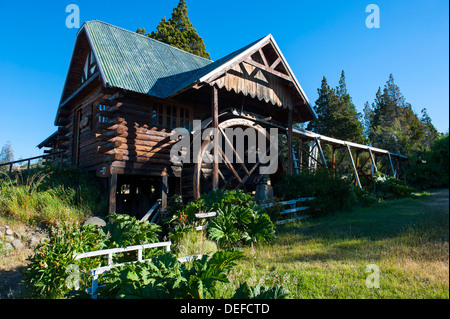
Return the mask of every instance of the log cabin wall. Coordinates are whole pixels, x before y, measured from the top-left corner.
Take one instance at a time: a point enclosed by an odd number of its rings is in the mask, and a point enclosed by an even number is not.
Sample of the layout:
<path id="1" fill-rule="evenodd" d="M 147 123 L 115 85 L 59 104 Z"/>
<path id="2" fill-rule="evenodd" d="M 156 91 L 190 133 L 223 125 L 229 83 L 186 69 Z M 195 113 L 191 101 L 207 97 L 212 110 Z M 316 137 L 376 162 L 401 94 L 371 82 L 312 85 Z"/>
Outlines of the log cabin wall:
<path id="1" fill-rule="evenodd" d="M 164 172 L 170 176 L 180 177 L 181 163 L 175 163 L 171 161 L 170 154 L 171 147 L 177 141 L 170 141 L 171 130 L 178 127 L 184 127 L 188 130 L 192 130 L 193 112 L 193 107 L 188 105 L 173 101 L 167 101 L 146 97 L 138 98 L 126 95 L 119 98 L 100 99 L 94 108 L 98 110 L 97 120 L 99 129 L 96 135 L 98 145 L 97 150 L 98 155 L 103 156 L 104 162 L 111 162 L 111 173 L 118 174 L 124 174 L 160 176 Z"/>

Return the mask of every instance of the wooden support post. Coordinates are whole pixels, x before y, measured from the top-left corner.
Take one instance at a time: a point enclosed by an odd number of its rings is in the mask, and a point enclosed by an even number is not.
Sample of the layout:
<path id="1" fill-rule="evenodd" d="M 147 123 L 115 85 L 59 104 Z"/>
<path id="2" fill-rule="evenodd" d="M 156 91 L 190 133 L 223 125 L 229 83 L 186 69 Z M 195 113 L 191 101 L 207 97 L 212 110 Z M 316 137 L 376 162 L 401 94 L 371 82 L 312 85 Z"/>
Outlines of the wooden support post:
<path id="1" fill-rule="evenodd" d="M 214 85 L 212 89 L 212 126 L 214 130 L 213 149 L 213 177 L 212 186 L 213 190 L 219 190 L 219 149 L 218 118 L 218 88 Z"/>
<path id="2" fill-rule="evenodd" d="M 164 170 L 161 177 L 161 208 L 162 210 L 166 210 L 167 208 L 168 188 L 168 177 L 166 172 Z"/>
<path id="3" fill-rule="evenodd" d="M 351 151 L 351 150 L 348 144 L 347 143 L 347 148 L 350 159 L 352 166 L 355 179 L 358 187 L 362 188 L 359 178 L 359 176 L 355 165 Z"/>
<path id="4" fill-rule="evenodd" d="M 360 159 L 359 157 L 360 153 L 357 149 L 355 153 L 356 159 L 356 165 L 355 165 L 356 167 L 357 173 L 360 168 Z M 356 180 L 355 183 L 356 185 Z"/>
<path id="5" fill-rule="evenodd" d="M 317 137 L 316 139 L 316 144 L 320 153 L 321 158 L 322 160 L 322 164 L 326 167 L 327 167 L 327 163 L 321 146 L 320 140 Z"/>
<path id="6" fill-rule="evenodd" d="M 302 170 L 303 156 L 303 139 L 299 139 L 298 150 L 298 158 L 299 172 L 303 171 Z"/>
<path id="7" fill-rule="evenodd" d="M 292 148 L 293 141 L 292 136 L 293 116 L 293 112 L 292 107 L 290 110 L 289 108 L 288 119 L 287 142 L 288 146 L 288 171 L 289 175 L 293 175 L 294 173 L 293 153 L 293 146 Z"/>
<path id="8" fill-rule="evenodd" d="M 333 177 L 336 177 L 336 157 L 335 153 L 336 149 L 332 144 L 332 165 L 333 173 Z"/>
<path id="9" fill-rule="evenodd" d="M 112 214 L 116 212 L 116 202 L 117 182 L 117 174 L 111 174 L 111 176 L 109 178 L 109 195 L 108 210 L 109 214 Z"/>
<path id="10" fill-rule="evenodd" d="M 392 159 L 390 153 L 388 153 L 388 158 L 389 160 L 392 173 L 392 175 L 394 178 L 396 174 L 393 164 Z"/>
<path id="11" fill-rule="evenodd" d="M 371 150 L 372 149 L 369 149 L 370 159 L 371 157 L 372 166 L 371 170 L 372 178 L 375 173 L 377 173 L 377 169 L 376 165 L 375 158 Z"/>

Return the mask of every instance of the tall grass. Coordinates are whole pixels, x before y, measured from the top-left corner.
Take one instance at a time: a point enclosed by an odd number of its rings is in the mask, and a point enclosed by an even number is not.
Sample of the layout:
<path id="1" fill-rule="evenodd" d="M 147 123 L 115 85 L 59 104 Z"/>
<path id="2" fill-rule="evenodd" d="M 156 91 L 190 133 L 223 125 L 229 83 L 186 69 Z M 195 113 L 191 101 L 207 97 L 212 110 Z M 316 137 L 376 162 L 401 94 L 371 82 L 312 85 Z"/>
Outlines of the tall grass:
<path id="1" fill-rule="evenodd" d="M 7 218 L 11 218 L 22 222 L 28 225 L 37 225 L 41 224 L 56 225 L 64 222 L 79 223 L 90 215 L 105 213 L 106 201 L 101 198 L 100 192 L 93 178 L 87 174 L 73 169 L 49 168 L 45 170 L 33 170 L 28 173 L 20 171 L 14 172 L 12 176 L 0 171 L 0 215 Z"/>
<path id="2" fill-rule="evenodd" d="M 239 286 L 243 278 L 269 286 L 282 282 L 284 287 L 291 291 L 291 298 L 449 298 L 449 220 L 448 207 L 438 206 L 427 200 L 402 199 L 390 201 L 364 208 L 356 208 L 352 211 L 313 219 L 296 224 L 280 226 L 277 231 L 278 236 L 271 245 L 261 245 L 244 249 L 247 258 L 241 262 L 229 276 L 232 286 Z M 380 270 L 380 288 L 369 289 L 366 285 L 366 280 L 370 273 L 365 271 L 369 264 L 376 264 Z"/>

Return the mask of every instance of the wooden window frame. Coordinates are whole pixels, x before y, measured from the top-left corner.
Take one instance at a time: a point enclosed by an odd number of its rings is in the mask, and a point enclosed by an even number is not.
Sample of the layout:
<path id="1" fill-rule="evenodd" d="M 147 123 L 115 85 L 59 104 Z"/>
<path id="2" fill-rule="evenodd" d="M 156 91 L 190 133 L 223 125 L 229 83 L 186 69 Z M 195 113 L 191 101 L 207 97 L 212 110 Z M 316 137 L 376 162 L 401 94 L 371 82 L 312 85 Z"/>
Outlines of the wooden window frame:
<path id="1" fill-rule="evenodd" d="M 89 50 L 85 63 L 83 65 L 81 81 L 81 84 L 85 83 L 88 80 L 97 72 L 98 68 L 97 62 L 95 58 L 94 54 L 92 50 Z M 85 69 L 87 65 L 87 72 L 85 72 Z"/>

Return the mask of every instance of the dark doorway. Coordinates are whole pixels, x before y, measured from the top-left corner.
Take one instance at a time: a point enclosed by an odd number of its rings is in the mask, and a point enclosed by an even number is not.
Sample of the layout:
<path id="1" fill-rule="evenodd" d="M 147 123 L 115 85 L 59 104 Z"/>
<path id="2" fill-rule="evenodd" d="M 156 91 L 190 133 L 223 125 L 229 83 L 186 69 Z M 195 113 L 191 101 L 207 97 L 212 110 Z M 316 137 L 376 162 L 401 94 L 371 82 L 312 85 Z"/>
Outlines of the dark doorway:
<path id="1" fill-rule="evenodd" d="M 128 175 L 118 175 L 116 197 L 116 212 L 122 214 L 127 214 L 136 217 L 137 219 L 141 219 L 161 196 L 161 178 L 159 177 Z"/>

